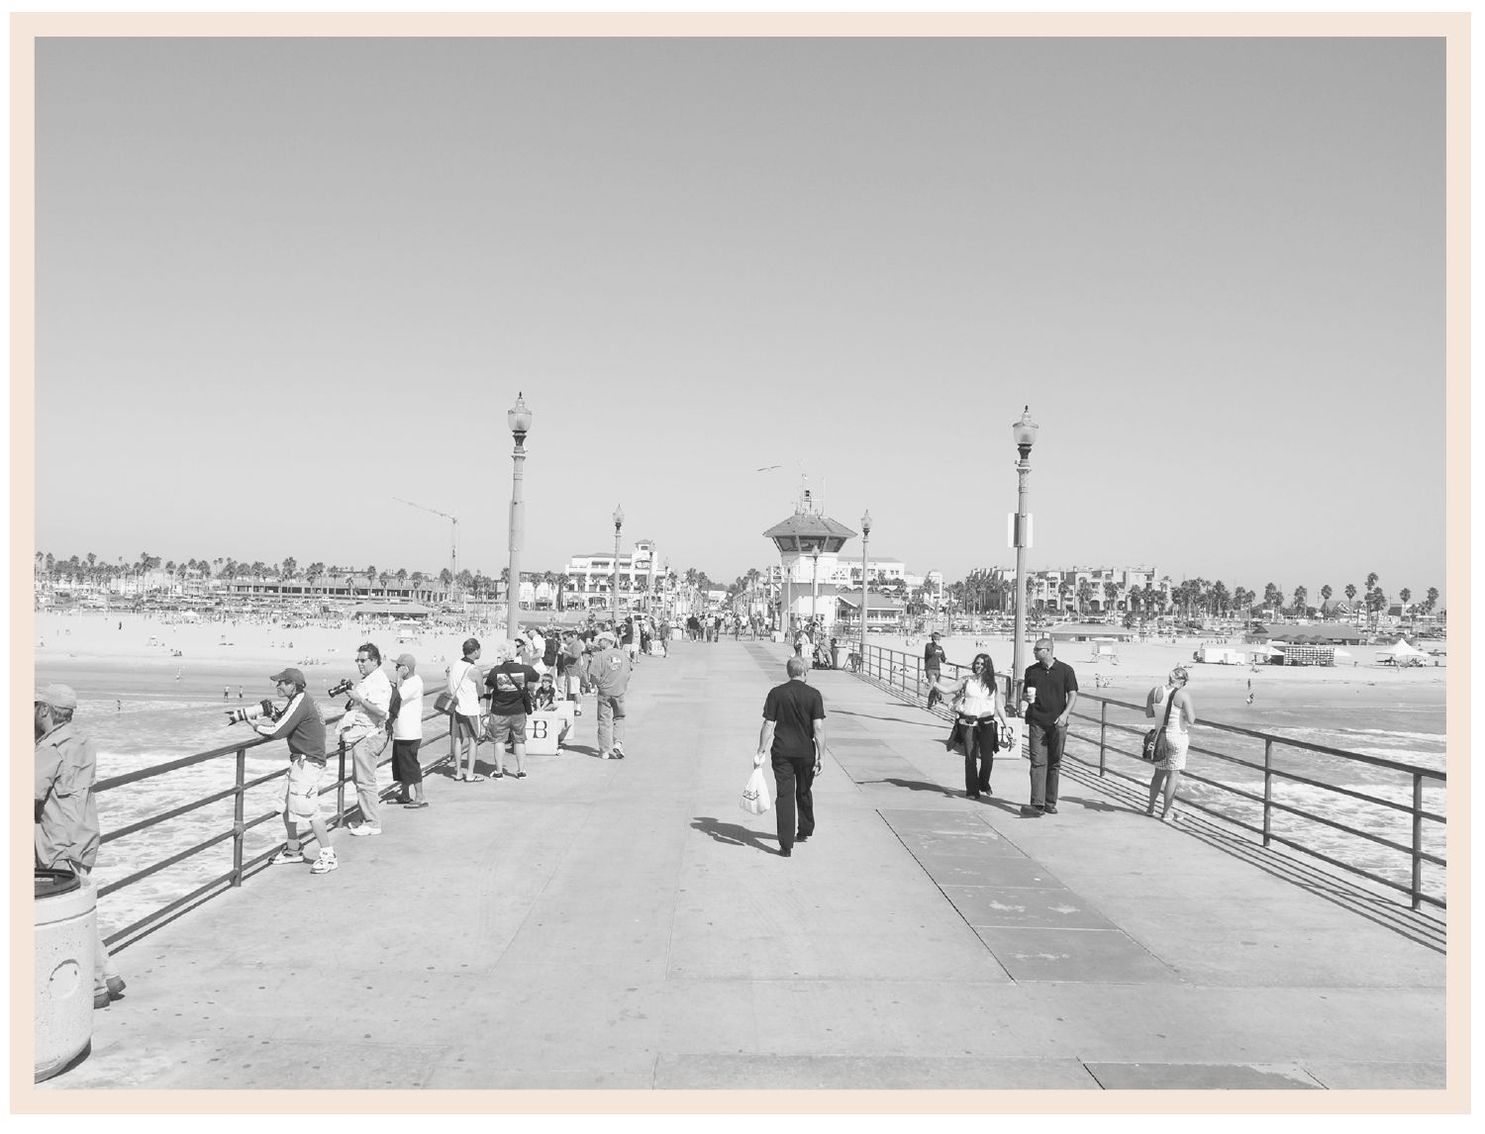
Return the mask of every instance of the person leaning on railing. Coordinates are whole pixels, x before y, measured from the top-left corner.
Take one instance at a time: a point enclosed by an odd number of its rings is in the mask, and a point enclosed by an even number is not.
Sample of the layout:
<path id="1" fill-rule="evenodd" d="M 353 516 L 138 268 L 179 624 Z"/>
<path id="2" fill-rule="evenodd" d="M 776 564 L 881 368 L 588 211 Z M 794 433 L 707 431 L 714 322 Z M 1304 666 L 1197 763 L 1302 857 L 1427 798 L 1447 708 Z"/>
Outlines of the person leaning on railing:
<path id="1" fill-rule="evenodd" d="M 76 693 L 67 685 L 53 684 L 35 689 L 35 822 L 34 839 L 36 867 L 47 869 L 70 869 L 86 888 L 92 886 L 90 878 L 102 842 L 93 789 L 96 776 L 96 752 L 92 741 L 74 730 L 72 719 L 77 706 Z M 95 915 L 94 1007 L 103 1008 L 122 995 L 125 985 L 104 943 L 101 927 Z"/>
<path id="2" fill-rule="evenodd" d="M 338 868 L 336 853 L 331 844 L 327 825 L 320 811 L 320 789 L 326 773 L 325 724 L 318 706 L 307 694 L 304 674 L 296 668 L 287 668 L 271 677 L 280 696 L 289 698 L 287 706 L 276 718 L 265 715 L 249 722 L 255 731 L 266 737 L 286 740 L 290 754 L 290 766 L 286 791 L 284 817 L 287 836 L 285 846 L 269 861 L 273 865 L 293 864 L 308 861 L 302 851 L 300 825 L 308 823 L 321 849 L 311 867 L 312 874 L 326 874 Z"/>

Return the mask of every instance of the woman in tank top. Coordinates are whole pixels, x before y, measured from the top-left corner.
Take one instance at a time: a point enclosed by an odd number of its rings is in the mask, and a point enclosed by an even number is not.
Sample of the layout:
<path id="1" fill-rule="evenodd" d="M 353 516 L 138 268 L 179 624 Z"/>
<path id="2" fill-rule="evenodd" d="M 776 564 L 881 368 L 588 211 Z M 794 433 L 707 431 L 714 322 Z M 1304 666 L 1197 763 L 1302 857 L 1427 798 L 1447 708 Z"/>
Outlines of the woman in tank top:
<path id="1" fill-rule="evenodd" d="M 1166 759 L 1155 764 L 1149 787 L 1149 799 L 1146 814 L 1152 816 L 1163 787 L 1163 805 L 1160 817 L 1163 821 L 1171 816 L 1175 793 L 1185 766 L 1190 742 L 1189 729 L 1197 720 L 1191 693 L 1185 688 L 1190 677 L 1184 667 L 1177 667 L 1169 673 L 1166 684 L 1152 689 L 1147 699 L 1146 716 L 1166 719 L 1163 726 L 1167 748 Z"/>

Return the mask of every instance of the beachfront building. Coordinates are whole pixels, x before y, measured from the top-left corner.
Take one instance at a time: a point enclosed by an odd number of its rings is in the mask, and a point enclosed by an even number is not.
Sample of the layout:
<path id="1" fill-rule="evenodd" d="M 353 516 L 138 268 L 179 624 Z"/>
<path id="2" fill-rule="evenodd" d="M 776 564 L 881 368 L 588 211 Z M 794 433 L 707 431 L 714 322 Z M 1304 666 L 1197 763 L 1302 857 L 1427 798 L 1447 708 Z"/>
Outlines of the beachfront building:
<path id="1" fill-rule="evenodd" d="M 562 569 L 567 581 L 567 589 L 563 596 L 564 604 L 602 609 L 613 609 L 613 596 L 615 556 L 612 550 L 573 555 Z M 636 541 L 629 551 L 620 550 L 618 558 L 618 587 L 620 600 L 655 593 L 657 574 L 665 575 L 657 559 L 654 541 L 643 539 Z"/>
<path id="2" fill-rule="evenodd" d="M 1171 579 L 1161 575 L 1153 564 L 1127 567 L 1082 567 L 1056 568 L 1027 572 L 1027 609 L 1051 616 L 1072 615 L 1076 617 L 1096 616 L 1106 618 L 1137 610 L 1143 613 L 1165 613 L 1173 607 Z M 1007 588 L 1009 596 L 1015 593 L 1015 566 L 991 567 L 989 577 Z"/>

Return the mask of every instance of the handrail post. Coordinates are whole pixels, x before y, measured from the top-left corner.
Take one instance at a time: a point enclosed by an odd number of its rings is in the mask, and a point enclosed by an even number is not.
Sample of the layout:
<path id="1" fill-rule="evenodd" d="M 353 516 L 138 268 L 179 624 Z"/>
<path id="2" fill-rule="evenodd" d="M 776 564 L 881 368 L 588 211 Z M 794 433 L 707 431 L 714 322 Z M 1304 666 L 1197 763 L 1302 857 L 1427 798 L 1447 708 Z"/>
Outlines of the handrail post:
<path id="1" fill-rule="evenodd" d="M 1104 777 L 1106 773 L 1106 741 L 1108 701 L 1101 700 L 1099 747 L 1099 776 Z"/>
<path id="2" fill-rule="evenodd" d="M 236 751 L 236 759 L 234 808 L 233 868 L 230 886 L 241 887 L 243 863 L 245 807 L 245 773 L 246 749 L 240 746 Z"/>
<path id="3" fill-rule="evenodd" d="M 1416 911 L 1420 909 L 1421 903 L 1422 868 L 1422 823 L 1423 787 L 1421 774 L 1413 772 L 1412 833 L 1412 862 L 1410 900 L 1412 910 Z"/>
<path id="4" fill-rule="evenodd" d="M 343 733 L 338 740 L 338 763 L 337 786 L 337 822 L 344 822 L 346 813 L 345 804 L 346 751 Z"/>
<path id="5" fill-rule="evenodd" d="M 1262 826 L 1263 831 L 1262 844 L 1265 848 L 1271 845 L 1272 787 L 1272 740 L 1265 737 L 1264 764 L 1264 800 Z"/>

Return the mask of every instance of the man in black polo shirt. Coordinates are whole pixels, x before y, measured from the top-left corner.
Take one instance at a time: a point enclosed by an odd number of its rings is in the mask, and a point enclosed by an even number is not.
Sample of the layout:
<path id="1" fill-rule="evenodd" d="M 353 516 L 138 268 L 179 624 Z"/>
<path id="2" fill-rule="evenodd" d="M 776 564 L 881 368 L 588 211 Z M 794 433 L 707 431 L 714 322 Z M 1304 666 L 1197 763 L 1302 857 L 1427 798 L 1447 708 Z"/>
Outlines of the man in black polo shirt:
<path id="1" fill-rule="evenodd" d="M 766 698 L 755 767 L 760 767 L 766 756 L 770 756 L 776 782 L 776 822 L 781 856 L 791 857 L 793 843 L 805 841 L 815 830 L 811 783 L 821 769 L 826 747 L 823 696 L 806 682 L 807 665 L 800 657 L 790 657 L 785 665 L 789 680 L 771 689 Z"/>
<path id="2" fill-rule="evenodd" d="M 1056 814 L 1060 766 L 1071 713 L 1077 699 L 1078 687 L 1075 673 L 1069 665 L 1053 657 L 1053 642 L 1048 638 L 1041 638 L 1034 645 L 1035 662 L 1024 673 L 1025 716 L 1028 727 L 1028 747 L 1030 758 L 1030 803 L 1020 809 L 1025 817 L 1040 817 L 1043 813 Z"/>

